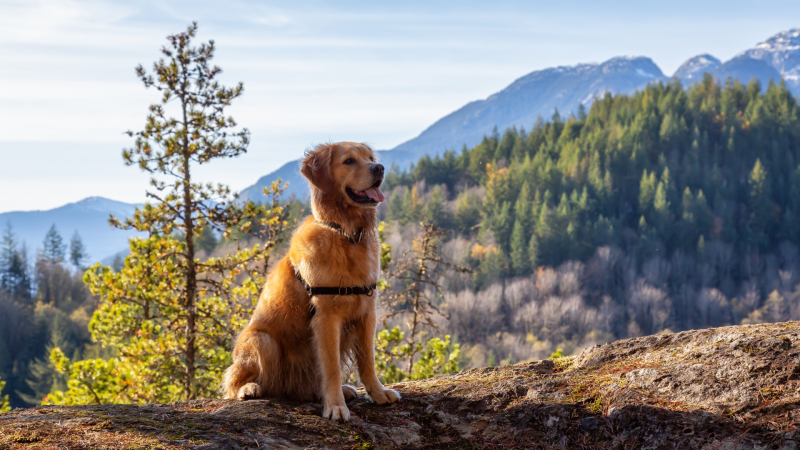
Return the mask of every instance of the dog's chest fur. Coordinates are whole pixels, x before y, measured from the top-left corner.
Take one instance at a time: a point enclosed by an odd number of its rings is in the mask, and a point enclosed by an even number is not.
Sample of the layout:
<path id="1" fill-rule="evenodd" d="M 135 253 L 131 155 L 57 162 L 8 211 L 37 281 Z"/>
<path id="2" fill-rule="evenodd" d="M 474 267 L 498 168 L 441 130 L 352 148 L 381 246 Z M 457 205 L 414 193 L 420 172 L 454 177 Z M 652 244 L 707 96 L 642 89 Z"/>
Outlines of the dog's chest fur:
<path id="1" fill-rule="evenodd" d="M 360 243 L 350 243 L 341 235 L 334 231 L 317 224 L 306 222 L 302 228 L 313 227 L 315 229 L 299 233 L 294 237 L 302 241 L 292 246 L 295 251 L 291 255 L 292 263 L 309 285 L 316 287 L 336 287 L 369 286 L 378 281 L 380 269 L 379 256 L 379 243 L 375 231 L 371 229 Z"/>

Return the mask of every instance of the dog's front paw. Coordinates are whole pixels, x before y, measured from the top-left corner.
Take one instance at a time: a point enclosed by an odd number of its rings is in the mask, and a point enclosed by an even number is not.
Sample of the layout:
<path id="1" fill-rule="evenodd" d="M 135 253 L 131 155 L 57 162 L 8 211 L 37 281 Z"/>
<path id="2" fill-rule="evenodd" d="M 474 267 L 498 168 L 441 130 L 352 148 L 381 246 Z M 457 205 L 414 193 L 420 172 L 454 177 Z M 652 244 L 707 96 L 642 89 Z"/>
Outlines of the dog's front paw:
<path id="1" fill-rule="evenodd" d="M 381 389 L 377 389 L 369 393 L 370 398 L 377 404 L 392 403 L 396 402 L 400 400 L 401 396 L 399 392 L 393 389 L 387 389 L 383 388 Z"/>
<path id="2" fill-rule="evenodd" d="M 350 413 L 349 410 L 345 404 L 338 405 L 326 404 L 323 411 L 323 417 L 326 418 L 337 421 L 348 421 L 350 417 Z"/>
<path id="3" fill-rule="evenodd" d="M 260 386 L 256 383 L 247 383 L 238 390 L 237 399 L 246 400 L 260 397 L 262 394 L 262 390 Z"/>

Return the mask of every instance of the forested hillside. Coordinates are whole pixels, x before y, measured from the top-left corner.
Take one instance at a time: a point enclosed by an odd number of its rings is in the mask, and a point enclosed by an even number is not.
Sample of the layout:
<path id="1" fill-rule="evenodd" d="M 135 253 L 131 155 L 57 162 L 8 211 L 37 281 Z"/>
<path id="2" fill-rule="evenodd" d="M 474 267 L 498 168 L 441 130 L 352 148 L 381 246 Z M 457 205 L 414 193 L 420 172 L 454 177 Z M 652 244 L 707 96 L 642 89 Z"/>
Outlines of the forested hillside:
<path id="1" fill-rule="evenodd" d="M 87 255 L 80 236 L 76 234 L 67 242 L 53 225 L 43 237 L 43 241 L 35 252 L 19 239 L 13 227 L 5 223 L 0 236 L 0 380 L 7 382 L 1 396 L 8 396 L 12 407 L 36 405 L 53 389 L 65 389 L 65 380 L 49 362 L 51 348 L 58 347 L 73 357 L 89 357 L 106 356 L 111 353 L 91 343 L 87 327 L 97 302 L 82 281 Z"/>
<path id="2" fill-rule="evenodd" d="M 529 130 L 512 128 L 489 136 L 473 148 L 447 152 L 442 158 L 423 157 L 409 172 L 392 171 L 387 179 L 388 203 L 384 216 L 390 225 L 389 242 L 402 252 L 420 220 L 431 220 L 452 232 L 444 248 L 454 260 L 478 270 L 472 277 L 452 277 L 441 305 L 450 317 L 445 329 L 456 336 L 473 365 L 545 356 L 559 347 L 566 354 L 588 345 L 626 337 L 729 324 L 765 322 L 800 318 L 798 247 L 800 241 L 800 127 L 797 102 L 785 85 L 728 82 L 723 87 L 707 75 L 702 82 L 685 91 L 678 82 L 652 85 L 633 95 L 606 96 L 575 116 L 538 120 Z"/>

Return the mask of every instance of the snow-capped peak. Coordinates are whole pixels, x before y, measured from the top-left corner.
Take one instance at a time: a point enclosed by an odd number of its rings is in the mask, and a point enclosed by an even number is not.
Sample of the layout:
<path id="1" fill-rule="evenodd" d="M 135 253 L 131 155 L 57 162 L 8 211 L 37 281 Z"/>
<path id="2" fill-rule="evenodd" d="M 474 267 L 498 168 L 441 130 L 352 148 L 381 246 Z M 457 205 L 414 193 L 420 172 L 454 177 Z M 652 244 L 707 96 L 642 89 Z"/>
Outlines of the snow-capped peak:
<path id="1" fill-rule="evenodd" d="M 758 44 L 753 48 L 740 53 L 738 56 L 744 56 L 763 61 L 775 68 L 788 83 L 796 87 L 800 84 L 800 27 L 796 27 L 779 33 Z"/>
<path id="2" fill-rule="evenodd" d="M 702 78 L 703 73 L 711 71 L 721 64 L 720 60 L 708 54 L 701 54 L 690 59 L 685 62 L 678 68 L 673 76 L 685 83 Z"/>

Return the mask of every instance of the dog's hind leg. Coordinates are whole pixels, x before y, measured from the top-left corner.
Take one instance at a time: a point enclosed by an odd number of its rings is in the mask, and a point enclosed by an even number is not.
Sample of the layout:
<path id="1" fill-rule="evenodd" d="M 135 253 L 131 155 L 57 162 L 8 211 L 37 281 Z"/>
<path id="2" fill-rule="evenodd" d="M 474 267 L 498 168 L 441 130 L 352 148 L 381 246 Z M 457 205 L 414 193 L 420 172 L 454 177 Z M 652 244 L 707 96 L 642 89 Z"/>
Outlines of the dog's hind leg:
<path id="1" fill-rule="evenodd" d="M 342 385 L 341 387 L 343 395 L 345 399 L 346 400 L 350 400 L 358 396 L 357 391 L 354 386 L 346 385 Z"/>
<path id="2" fill-rule="evenodd" d="M 267 369 L 276 365 L 277 350 L 275 341 L 266 332 L 246 329 L 238 338 L 233 354 L 233 363 L 226 371 L 224 375 L 221 389 L 225 398 L 243 400 L 260 397 L 265 394 L 269 387 L 276 380 L 269 380 Z"/>

